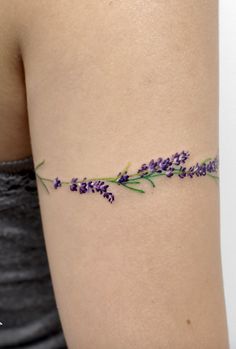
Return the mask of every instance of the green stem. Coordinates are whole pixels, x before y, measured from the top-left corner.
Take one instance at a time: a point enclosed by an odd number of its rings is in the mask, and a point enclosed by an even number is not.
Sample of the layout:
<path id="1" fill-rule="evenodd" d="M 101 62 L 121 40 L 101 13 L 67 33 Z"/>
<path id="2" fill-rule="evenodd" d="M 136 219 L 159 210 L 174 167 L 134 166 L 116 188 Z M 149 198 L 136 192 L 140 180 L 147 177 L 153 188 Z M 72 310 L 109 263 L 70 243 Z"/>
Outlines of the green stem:
<path id="1" fill-rule="evenodd" d="M 219 177 L 217 176 L 212 175 L 208 173 L 207 174 L 208 176 L 217 180 L 219 180 Z"/>
<path id="2" fill-rule="evenodd" d="M 46 185 L 43 180 L 43 178 L 38 175 L 37 176 L 38 178 L 47 192 L 49 195 L 50 193 Z"/>
<path id="3" fill-rule="evenodd" d="M 128 180 L 128 182 L 126 183 L 138 184 L 142 183 L 140 181 Z"/>
<path id="4" fill-rule="evenodd" d="M 145 193 L 145 191 L 142 191 L 144 190 L 134 188 L 122 183 L 121 185 L 127 188 L 135 191 L 141 193 Z"/>

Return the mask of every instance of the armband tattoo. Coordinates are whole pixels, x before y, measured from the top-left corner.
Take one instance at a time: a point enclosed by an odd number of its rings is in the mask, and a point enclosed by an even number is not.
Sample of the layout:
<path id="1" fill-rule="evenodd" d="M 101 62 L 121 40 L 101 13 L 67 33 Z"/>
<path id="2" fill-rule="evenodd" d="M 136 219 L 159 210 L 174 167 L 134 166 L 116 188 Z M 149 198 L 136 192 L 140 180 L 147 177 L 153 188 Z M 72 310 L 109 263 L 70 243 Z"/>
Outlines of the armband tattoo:
<path id="1" fill-rule="evenodd" d="M 111 203 L 115 200 L 115 196 L 110 190 L 110 186 L 108 183 L 121 186 L 126 189 L 134 191 L 138 193 L 145 193 L 145 191 L 139 188 L 141 181 L 148 181 L 152 187 L 156 186 L 154 182 L 156 177 L 165 176 L 167 179 L 177 175 L 180 179 L 207 176 L 217 180 L 219 177 L 217 174 L 219 166 L 219 161 L 217 155 L 214 159 L 208 158 L 202 162 L 198 162 L 193 166 L 186 168 L 186 162 L 190 155 L 189 151 L 181 151 L 180 153 L 176 153 L 169 157 L 165 158 L 160 157 L 156 160 L 153 159 L 147 163 L 142 164 L 135 174 L 128 174 L 128 169 L 131 163 L 128 163 L 124 170 L 120 172 L 114 177 L 91 178 L 87 179 L 86 177 L 80 180 L 76 177 L 74 177 L 69 181 L 63 181 L 57 177 L 51 179 L 40 176 L 36 171 L 45 163 L 45 159 L 35 167 L 35 172 L 37 177 L 49 194 L 49 190 L 45 182 L 51 182 L 51 187 L 55 189 L 61 188 L 63 184 L 68 186 L 70 191 L 78 192 L 79 194 L 92 193 L 98 192 Z"/>

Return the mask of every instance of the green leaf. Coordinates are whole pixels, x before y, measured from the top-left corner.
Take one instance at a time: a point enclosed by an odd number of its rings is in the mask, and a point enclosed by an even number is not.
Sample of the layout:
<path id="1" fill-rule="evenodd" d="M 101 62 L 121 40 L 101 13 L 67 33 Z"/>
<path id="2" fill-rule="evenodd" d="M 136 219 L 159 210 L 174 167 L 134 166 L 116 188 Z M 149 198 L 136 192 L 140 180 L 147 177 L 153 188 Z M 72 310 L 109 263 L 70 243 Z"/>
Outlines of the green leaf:
<path id="1" fill-rule="evenodd" d="M 212 175 L 208 173 L 207 174 L 208 176 L 215 179 L 215 180 L 219 180 L 219 177 L 217 176 Z"/>
<path id="2" fill-rule="evenodd" d="M 212 159 L 213 158 L 209 158 L 205 159 L 205 160 L 201 162 L 201 165 L 205 163 L 206 163 Z"/>
<path id="3" fill-rule="evenodd" d="M 145 193 L 145 191 L 142 191 L 144 190 L 134 188 L 122 183 L 123 186 L 129 189 L 136 191 L 136 192 Z"/>
<path id="4" fill-rule="evenodd" d="M 45 160 L 41 161 L 35 168 L 36 171 L 40 166 L 44 164 Z"/>
<path id="5" fill-rule="evenodd" d="M 153 181 L 148 177 L 146 177 L 144 176 L 143 178 L 151 183 L 152 186 L 155 187 L 155 185 Z"/>
<path id="6" fill-rule="evenodd" d="M 139 184 L 142 182 L 132 180 L 128 180 L 128 182 L 126 183 Z"/>
<path id="7" fill-rule="evenodd" d="M 39 179 L 42 184 L 46 190 L 49 195 L 50 193 L 46 185 L 42 179 L 38 176 Z"/>

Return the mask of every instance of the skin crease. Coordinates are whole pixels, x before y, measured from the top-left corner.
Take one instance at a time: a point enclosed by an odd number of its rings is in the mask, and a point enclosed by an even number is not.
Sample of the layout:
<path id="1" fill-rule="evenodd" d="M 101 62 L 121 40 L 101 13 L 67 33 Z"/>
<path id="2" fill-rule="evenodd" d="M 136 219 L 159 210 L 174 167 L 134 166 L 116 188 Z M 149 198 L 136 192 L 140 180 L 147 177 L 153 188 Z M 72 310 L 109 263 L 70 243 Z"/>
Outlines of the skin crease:
<path id="1" fill-rule="evenodd" d="M 5 77 L 12 100 L 0 97 L 0 107 L 3 113 L 0 153 L 1 160 L 19 158 L 29 155 L 31 147 L 35 165 L 45 158 L 46 162 L 38 173 L 47 178 L 59 177 L 66 181 L 73 177 L 115 176 L 131 160 L 130 173 L 135 172 L 141 164 L 153 158 L 170 155 L 181 150 L 189 150 L 191 154 L 188 166 L 218 153 L 218 3 L 214 0 L 198 0 L 140 1 L 136 0 L 22 1 L 2 2 L 1 16 L 7 22 L 6 35 L 1 39 L 7 55 L 22 55 L 23 69 L 19 59 L 7 64 L 16 66 L 16 77 L 6 73 Z M 70 349 L 228 349 L 228 340 L 221 266 L 220 244 L 219 185 L 208 176 L 194 179 L 164 178 L 156 180 L 154 190 L 149 183 L 141 184 L 146 194 L 138 194 L 119 187 L 112 187 L 117 200 L 111 205 L 98 194 L 80 196 L 63 187 L 48 195 L 37 181 L 46 244 L 56 299 L 66 339 Z M 13 131 L 8 114 L 23 126 L 15 129 L 14 141 L 17 146 L 9 149 L 9 134 L 4 133 L 3 129 Z M 17 95 L 19 108 L 13 108 L 12 101 Z M 24 67 L 25 91 L 22 73 Z M 8 17 L 2 14 L 7 9 Z M 7 42 L 18 42 L 11 46 Z"/>

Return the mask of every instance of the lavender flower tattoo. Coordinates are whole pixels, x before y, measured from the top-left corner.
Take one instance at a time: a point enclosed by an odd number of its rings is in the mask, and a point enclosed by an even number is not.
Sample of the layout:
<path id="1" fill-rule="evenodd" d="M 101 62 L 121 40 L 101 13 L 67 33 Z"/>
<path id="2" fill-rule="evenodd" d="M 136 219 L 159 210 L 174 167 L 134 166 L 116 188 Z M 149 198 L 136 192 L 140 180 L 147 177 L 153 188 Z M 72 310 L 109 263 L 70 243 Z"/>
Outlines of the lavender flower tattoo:
<path id="1" fill-rule="evenodd" d="M 154 178 L 162 176 L 169 178 L 177 176 L 181 179 L 188 178 L 192 179 L 193 177 L 208 176 L 217 180 L 220 178 L 216 175 L 219 167 L 219 161 L 217 155 L 214 159 L 209 158 L 188 168 L 186 166 L 186 161 L 189 159 L 190 155 L 189 151 L 184 151 L 184 150 L 179 153 L 177 152 L 171 156 L 166 158 L 159 157 L 157 160 L 152 159 L 147 163 L 142 164 L 135 174 L 128 174 L 129 163 L 123 171 L 118 173 L 116 177 L 93 178 L 89 179 L 85 178 L 81 180 L 74 176 L 69 182 L 63 181 L 57 177 L 53 179 L 43 178 L 37 173 L 37 169 L 46 161 L 44 160 L 35 167 L 35 172 L 37 177 L 49 194 L 49 190 L 45 182 L 51 182 L 53 188 L 56 189 L 60 188 L 64 184 L 68 185 L 70 191 L 78 192 L 80 194 L 99 192 L 107 201 L 111 203 L 115 200 L 115 196 L 110 190 L 110 185 L 106 183 L 112 183 L 123 187 L 129 190 L 132 190 L 139 193 L 145 193 L 145 191 L 137 187 L 141 182 L 141 180 L 148 181 L 155 188 Z"/>

